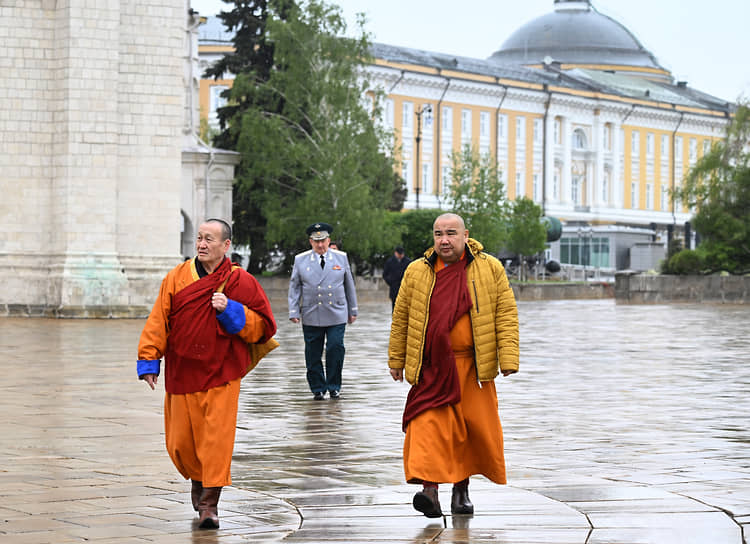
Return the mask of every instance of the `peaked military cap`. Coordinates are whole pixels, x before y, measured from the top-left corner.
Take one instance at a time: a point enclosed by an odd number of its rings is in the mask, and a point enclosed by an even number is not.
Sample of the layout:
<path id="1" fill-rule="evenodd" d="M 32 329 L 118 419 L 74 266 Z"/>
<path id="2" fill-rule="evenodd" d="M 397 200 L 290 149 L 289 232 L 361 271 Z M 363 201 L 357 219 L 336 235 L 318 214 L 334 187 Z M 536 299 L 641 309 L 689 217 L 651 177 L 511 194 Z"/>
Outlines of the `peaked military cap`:
<path id="1" fill-rule="evenodd" d="M 329 237 L 332 231 L 333 231 L 333 227 L 329 224 L 320 222 L 322 223 L 316 223 L 307 227 L 306 232 L 308 236 L 314 240 L 323 240 Z"/>

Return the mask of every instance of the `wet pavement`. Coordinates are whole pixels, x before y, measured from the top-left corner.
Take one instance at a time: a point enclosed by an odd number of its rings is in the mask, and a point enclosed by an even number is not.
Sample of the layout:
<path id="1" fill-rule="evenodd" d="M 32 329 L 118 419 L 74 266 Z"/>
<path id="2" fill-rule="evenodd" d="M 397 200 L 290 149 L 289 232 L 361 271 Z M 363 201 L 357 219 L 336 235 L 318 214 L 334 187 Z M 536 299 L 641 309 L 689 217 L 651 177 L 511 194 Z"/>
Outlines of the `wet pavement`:
<path id="1" fill-rule="evenodd" d="M 0 319 L 0 351 L 4 373 L 0 388 L 0 543 L 186 543 L 283 542 L 452 543 L 669 544 L 673 543 L 740 544 L 750 531 L 750 307 L 696 305 L 622 306 L 606 301 L 520 302 L 522 353 L 520 374 L 497 380 L 505 435 L 509 485 L 497 486 L 480 477 L 472 478 L 470 489 L 476 515 L 450 517 L 450 486 L 440 486 L 444 518 L 431 521 L 411 509 L 411 498 L 417 487 L 403 483 L 400 418 L 408 386 L 391 381 L 385 366 L 390 302 L 364 304 L 358 321 L 347 329 L 342 399 L 314 402 L 305 382 L 301 329 L 286 320 L 282 301 L 274 301 L 281 345 L 243 381 L 231 487 L 225 488 L 220 504 L 221 530 L 198 530 L 189 499 L 189 486 L 172 467 L 163 445 L 163 385 L 153 392 L 135 378 L 135 350 L 143 321 Z"/>

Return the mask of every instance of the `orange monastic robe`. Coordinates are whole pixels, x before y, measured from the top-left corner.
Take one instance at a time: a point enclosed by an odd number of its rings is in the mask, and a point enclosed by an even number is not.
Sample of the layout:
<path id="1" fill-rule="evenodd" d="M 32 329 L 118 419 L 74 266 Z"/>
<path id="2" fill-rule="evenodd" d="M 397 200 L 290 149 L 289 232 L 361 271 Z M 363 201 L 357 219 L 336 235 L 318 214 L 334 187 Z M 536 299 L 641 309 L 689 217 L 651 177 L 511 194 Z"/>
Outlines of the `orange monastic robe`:
<path id="1" fill-rule="evenodd" d="M 502 429 L 499 417 L 497 395 L 494 381 L 484 382 L 479 387 L 473 356 L 473 338 L 469 313 L 460 318 L 451 331 L 450 335 L 460 382 L 461 398 L 460 403 L 430 409 L 418 415 L 407 424 L 404 445 L 404 465 L 406 480 L 410 483 L 432 482 L 441 483 L 456 483 L 476 474 L 481 474 L 497 484 L 506 484 L 506 478 Z"/>
<path id="2" fill-rule="evenodd" d="M 231 485 L 231 460 L 233 452 L 241 377 L 227 383 L 204 391 L 182 394 L 165 393 L 164 409 L 166 444 L 167 450 L 177 470 L 187 479 L 201 481 L 204 487 L 219 487 Z M 139 345 L 139 359 L 159 360 L 165 352 L 169 328 L 167 317 L 170 313 L 172 297 L 182 289 L 200 279 L 195 267 L 195 258 L 176 267 L 165 279 L 151 315 L 145 326 Z M 273 339 L 264 344 L 256 345 L 266 334 L 264 321 L 257 313 L 245 307 L 246 325 L 236 335 L 250 345 L 254 364 L 266 353 L 279 344 Z M 165 319 L 152 319 L 156 315 Z"/>

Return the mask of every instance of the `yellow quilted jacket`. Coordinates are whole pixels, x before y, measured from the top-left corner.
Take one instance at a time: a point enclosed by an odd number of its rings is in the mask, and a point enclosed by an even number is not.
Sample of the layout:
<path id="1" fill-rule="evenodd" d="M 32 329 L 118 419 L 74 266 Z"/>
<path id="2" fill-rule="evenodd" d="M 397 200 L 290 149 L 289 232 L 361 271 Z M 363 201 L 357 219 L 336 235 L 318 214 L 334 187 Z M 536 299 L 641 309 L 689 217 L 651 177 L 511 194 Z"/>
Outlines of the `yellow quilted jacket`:
<path id="1" fill-rule="evenodd" d="M 516 302 L 502 265 L 497 259 L 483 252 L 483 246 L 476 240 L 469 238 L 466 245 L 469 262 L 467 266 L 467 282 L 473 305 L 470 312 L 474 343 L 475 363 L 479 381 L 491 381 L 498 375 L 500 370 L 519 370 L 518 322 Z M 405 379 L 412 385 L 418 383 L 424 350 L 425 333 L 429 316 L 429 302 L 435 283 L 435 273 L 434 266 L 437 258 L 432 247 L 424 254 L 424 258 L 413 261 L 405 271 L 393 313 L 388 355 L 390 368 L 404 368 Z"/>

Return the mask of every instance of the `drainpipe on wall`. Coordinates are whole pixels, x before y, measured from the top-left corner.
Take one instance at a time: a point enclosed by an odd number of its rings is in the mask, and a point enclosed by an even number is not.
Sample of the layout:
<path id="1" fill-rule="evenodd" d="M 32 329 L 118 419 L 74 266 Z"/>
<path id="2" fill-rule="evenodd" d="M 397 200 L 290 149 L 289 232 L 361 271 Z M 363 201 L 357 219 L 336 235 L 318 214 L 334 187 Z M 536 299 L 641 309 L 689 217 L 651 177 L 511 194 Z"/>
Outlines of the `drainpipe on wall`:
<path id="1" fill-rule="evenodd" d="M 438 206 L 441 207 L 440 194 L 445 193 L 445 188 L 440 185 L 440 177 L 442 156 L 441 153 L 441 133 L 440 133 L 442 118 L 441 104 L 446 94 L 451 82 L 450 78 L 443 76 L 446 81 L 446 84 L 436 106 L 435 116 L 436 120 L 434 132 L 436 136 L 434 144 L 434 154 L 436 166 L 434 174 L 434 187 L 439 189 L 437 193 Z"/>
<path id="2" fill-rule="evenodd" d="M 387 90 L 386 96 L 390 95 L 391 93 L 395 88 L 403 79 L 405 75 L 405 71 L 401 70 L 399 78 L 395 81 L 388 91 Z"/>

